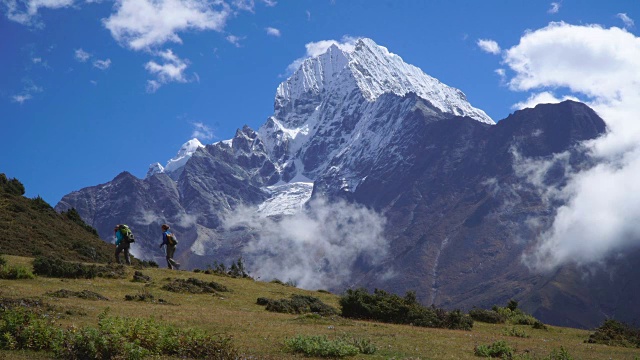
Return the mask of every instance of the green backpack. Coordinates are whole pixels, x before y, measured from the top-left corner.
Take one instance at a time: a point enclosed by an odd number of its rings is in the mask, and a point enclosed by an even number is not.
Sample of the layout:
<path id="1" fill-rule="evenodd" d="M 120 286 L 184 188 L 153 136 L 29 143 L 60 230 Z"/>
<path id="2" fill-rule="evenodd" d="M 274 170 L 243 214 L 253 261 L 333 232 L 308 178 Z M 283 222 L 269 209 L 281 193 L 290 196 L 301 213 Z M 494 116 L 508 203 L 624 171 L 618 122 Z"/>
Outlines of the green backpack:
<path id="1" fill-rule="evenodd" d="M 127 243 L 132 243 L 136 241 L 133 234 L 129 227 L 126 225 L 122 224 L 119 226 L 119 230 L 122 236 L 123 240 L 129 242 Z"/>

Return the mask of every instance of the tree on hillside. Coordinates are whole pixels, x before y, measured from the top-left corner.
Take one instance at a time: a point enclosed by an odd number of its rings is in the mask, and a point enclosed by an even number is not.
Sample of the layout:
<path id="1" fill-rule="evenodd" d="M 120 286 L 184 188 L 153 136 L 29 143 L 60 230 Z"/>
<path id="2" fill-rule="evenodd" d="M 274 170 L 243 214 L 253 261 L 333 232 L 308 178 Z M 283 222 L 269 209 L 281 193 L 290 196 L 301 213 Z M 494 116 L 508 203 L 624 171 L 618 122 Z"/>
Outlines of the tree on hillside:
<path id="1" fill-rule="evenodd" d="M 18 180 L 14 178 L 8 179 L 4 173 L 0 173 L 0 191 L 15 195 L 19 195 L 21 196 L 25 194 L 25 188 L 23 184 Z"/>

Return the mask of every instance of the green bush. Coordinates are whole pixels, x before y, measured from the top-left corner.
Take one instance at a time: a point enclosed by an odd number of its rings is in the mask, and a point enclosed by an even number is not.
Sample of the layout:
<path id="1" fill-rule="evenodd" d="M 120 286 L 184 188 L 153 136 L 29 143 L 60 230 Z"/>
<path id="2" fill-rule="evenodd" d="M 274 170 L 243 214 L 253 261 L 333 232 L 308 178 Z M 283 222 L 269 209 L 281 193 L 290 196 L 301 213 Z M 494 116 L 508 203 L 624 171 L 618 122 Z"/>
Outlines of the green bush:
<path id="1" fill-rule="evenodd" d="M 388 293 L 383 290 L 376 289 L 373 294 L 369 294 L 366 289 L 349 290 L 339 299 L 342 310 L 342 316 L 348 318 L 380 321 L 389 323 L 408 324 L 424 327 L 470 330 L 473 325 L 473 319 L 459 310 L 449 312 L 433 307 L 425 307 L 418 303 L 414 292 L 409 292 L 403 297 Z"/>
<path id="2" fill-rule="evenodd" d="M 9 194 L 16 195 L 20 196 L 25 194 L 25 188 L 23 184 L 18 180 L 14 178 L 8 179 L 4 173 L 0 173 L 0 192 L 5 192 Z"/>
<path id="3" fill-rule="evenodd" d="M 325 336 L 305 336 L 299 335 L 293 338 L 289 338 L 285 339 L 285 347 L 288 351 L 296 353 L 302 353 L 307 356 L 328 357 L 336 358 L 339 357 L 352 356 L 360 353 L 364 353 L 354 342 L 344 338 L 339 338 L 334 340 L 330 340 Z M 367 342 L 367 351 L 371 351 L 370 344 L 371 343 Z M 374 346 L 372 352 L 368 352 L 368 355 L 376 351 Z"/>
<path id="4" fill-rule="evenodd" d="M 507 319 L 504 315 L 492 310 L 489 310 L 477 308 L 474 308 L 468 312 L 469 315 L 473 320 L 487 323 L 500 324 L 505 323 Z"/>
<path id="5" fill-rule="evenodd" d="M 631 347 L 640 348 L 640 329 L 634 328 L 627 324 L 612 319 L 608 319 L 598 328 L 590 336 L 587 342 L 592 343 L 604 344 L 611 346 Z"/>
<path id="6" fill-rule="evenodd" d="M 31 271 L 31 270 L 23 266 L 3 265 L 0 268 L 0 278 L 3 279 L 15 280 L 18 279 L 34 279 L 35 275 Z"/>
<path id="7" fill-rule="evenodd" d="M 216 291 L 223 292 L 228 292 L 229 290 L 226 286 L 212 281 L 211 282 L 207 282 L 193 278 L 190 278 L 186 280 L 182 279 L 175 279 L 170 283 L 163 286 L 162 289 L 173 292 L 182 293 L 191 293 L 195 294 L 202 293 L 215 293 Z"/>
<path id="8" fill-rule="evenodd" d="M 68 278 L 84 278 L 88 279 L 97 277 L 98 272 L 96 265 L 86 265 L 78 263 L 70 262 L 55 258 L 50 258 L 39 256 L 33 260 L 33 272 L 38 275 L 51 277 Z"/>
<path id="9" fill-rule="evenodd" d="M 508 359 L 513 357 L 514 349 L 510 346 L 503 340 L 499 340 L 489 345 L 479 345 L 475 347 L 474 352 L 476 356 L 484 357 L 497 358 L 506 358 Z"/>
<path id="10" fill-rule="evenodd" d="M 0 312 L 0 349 L 7 350 L 27 349 L 36 351 L 41 350 L 53 352 L 57 358 L 74 360 L 95 359 L 142 359 L 148 356 L 170 356 L 180 358 L 213 359 L 229 359 L 238 358 L 237 350 L 232 346 L 229 338 L 211 336 L 199 330 L 181 330 L 173 326 L 158 322 L 153 319 L 133 319 L 108 316 L 107 310 L 99 316 L 98 328 L 88 327 L 63 329 L 52 322 L 52 316 L 38 315 L 23 308 L 14 308 Z"/>
<path id="11" fill-rule="evenodd" d="M 502 333 L 506 336 L 510 336 L 522 338 L 529 338 L 530 336 L 524 330 L 516 328 L 515 326 L 512 327 L 503 329 Z"/>
<path id="12" fill-rule="evenodd" d="M 1 255 L 0 256 L 0 266 L 3 266 L 7 264 L 7 261 L 5 257 Z"/>
<path id="13" fill-rule="evenodd" d="M 553 349 L 551 353 L 545 360 L 573 360 L 573 359 L 565 348 L 561 346 L 559 350 Z"/>
<path id="14" fill-rule="evenodd" d="M 264 298 L 257 298 L 257 304 L 266 306 L 266 310 L 274 312 L 294 314 L 316 313 L 322 316 L 329 316 L 338 315 L 338 310 L 324 303 L 316 297 L 301 295 L 292 295 L 290 299 L 283 299 L 275 300 Z"/>

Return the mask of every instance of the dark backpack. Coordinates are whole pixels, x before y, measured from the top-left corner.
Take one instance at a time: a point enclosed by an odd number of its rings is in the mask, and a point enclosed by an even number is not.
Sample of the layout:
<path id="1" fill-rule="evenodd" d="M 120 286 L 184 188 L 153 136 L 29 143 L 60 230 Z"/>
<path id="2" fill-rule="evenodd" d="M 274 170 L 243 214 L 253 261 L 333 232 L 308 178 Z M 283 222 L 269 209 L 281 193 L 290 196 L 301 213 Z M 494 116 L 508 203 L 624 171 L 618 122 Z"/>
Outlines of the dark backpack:
<path id="1" fill-rule="evenodd" d="M 178 244 L 177 238 L 176 238 L 175 234 L 171 233 L 172 232 L 167 232 L 167 243 L 172 246 L 174 246 Z"/>
<path id="2" fill-rule="evenodd" d="M 130 229 L 127 225 L 123 224 L 119 226 L 119 230 L 122 236 L 123 240 L 129 243 L 131 243 L 135 242 L 134 236 Z"/>

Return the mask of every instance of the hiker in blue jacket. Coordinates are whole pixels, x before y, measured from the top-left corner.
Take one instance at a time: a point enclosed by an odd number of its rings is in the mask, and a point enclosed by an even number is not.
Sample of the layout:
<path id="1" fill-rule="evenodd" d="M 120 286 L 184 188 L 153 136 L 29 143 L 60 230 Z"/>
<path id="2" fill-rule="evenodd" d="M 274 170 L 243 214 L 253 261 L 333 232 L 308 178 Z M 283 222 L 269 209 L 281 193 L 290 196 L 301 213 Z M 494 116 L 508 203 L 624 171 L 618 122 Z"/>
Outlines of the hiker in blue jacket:
<path id="1" fill-rule="evenodd" d="M 163 233 L 163 239 L 160 247 L 166 246 L 165 250 L 167 263 L 169 269 L 174 269 L 179 270 L 180 264 L 176 262 L 173 258 L 176 249 L 177 241 L 174 236 L 169 229 L 169 225 L 164 224 L 161 226 Z"/>
<path id="2" fill-rule="evenodd" d="M 115 255 L 116 261 L 119 265 L 121 263 L 120 258 L 120 253 L 124 251 L 124 258 L 127 265 L 131 265 L 130 256 L 130 243 L 124 239 L 123 235 L 120 231 L 120 225 L 116 225 L 114 229 L 116 240 L 116 246 Z"/>

